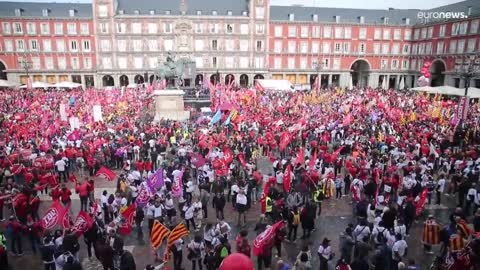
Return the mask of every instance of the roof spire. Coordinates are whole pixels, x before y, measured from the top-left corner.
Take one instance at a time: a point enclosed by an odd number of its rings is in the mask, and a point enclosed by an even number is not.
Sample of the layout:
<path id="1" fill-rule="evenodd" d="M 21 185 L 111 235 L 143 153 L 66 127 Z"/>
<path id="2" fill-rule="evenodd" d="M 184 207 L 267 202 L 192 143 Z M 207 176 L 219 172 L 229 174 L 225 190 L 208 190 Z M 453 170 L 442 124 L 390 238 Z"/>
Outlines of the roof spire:
<path id="1" fill-rule="evenodd" d="M 187 11 L 187 7 L 186 0 L 181 0 L 180 5 L 180 10 L 182 15 L 185 15 Z"/>

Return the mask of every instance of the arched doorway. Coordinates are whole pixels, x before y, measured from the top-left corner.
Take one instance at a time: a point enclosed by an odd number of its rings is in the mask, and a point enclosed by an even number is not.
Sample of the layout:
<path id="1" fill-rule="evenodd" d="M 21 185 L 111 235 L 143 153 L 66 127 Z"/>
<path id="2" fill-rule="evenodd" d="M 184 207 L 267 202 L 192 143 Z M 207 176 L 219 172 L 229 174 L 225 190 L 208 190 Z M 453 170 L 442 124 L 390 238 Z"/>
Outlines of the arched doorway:
<path id="1" fill-rule="evenodd" d="M 254 77 L 254 81 L 260 79 L 264 79 L 264 76 L 261 74 L 256 74 Z"/>
<path id="2" fill-rule="evenodd" d="M 244 74 L 243 73 L 240 77 L 240 86 L 245 88 L 248 87 L 249 80 L 248 75 Z"/>
<path id="3" fill-rule="evenodd" d="M 6 66 L 5 65 L 1 60 L 0 63 L 0 79 L 3 80 L 7 80 Z"/>
<path id="4" fill-rule="evenodd" d="M 105 77 L 104 75 L 102 79 L 103 85 L 104 87 L 113 86 L 114 86 L 114 81 L 113 77 L 109 75 L 105 75 Z"/>
<path id="5" fill-rule="evenodd" d="M 356 60 L 351 66 L 351 73 L 353 86 L 362 87 L 364 87 L 368 85 L 368 80 L 370 68 L 370 66 L 368 62 L 364 60 Z"/>
<path id="6" fill-rule="evenodd" d="M 225 77 L 225 85 L 230 85 L 233 81 L 234 83 L 235 78 L 233 74 L 227 74 Z"/>
<path id="7" fill-rule="evenodd" d="M 141 75 L 137 74 L 134 78 L 134 83 L 138 84 L 142 84 L 146 81 L 144 81 L 144 77 Z"/>
<path id="8" fill-rule="evenodd" d="M 317 80 L 318 74 L 314 74 L 310 75 L 310 81 L 309 79 L 311 89 L 313 90 L 317 88 L 318 88 L 317 83 L 318 83 Z"/>
<path id="9" fill-rule="evenodd" d="M 439 86 L 443 86 L 444 84 L 445 76 L 444 72 L 446 71 L 446 67 L 444 62 L 441 60 L 434 60 L 430 68 L 431 80 L 431 86 L 434 87 Z"/>
<path id="10" fill-rule="evenodd" d="M 157 82 L 156 81 L 160 78 L 158 76 L 154 75 L 150 75 L 149 80 L 149 84 L 153 84 Z"/>
<path id="11" fill-rule="evenodd" d="M 203 75 L 201 74 L 197 74 L 195 78 L 195 86 L 199 86 L 203 84 Z"/>
<path id="12" fill-rule="evenodd" d="M 220 74 L 218 73 L 214 73 L 216 74 L 212 74 L 210 77 L 210 81 L 212 84 L 216 84 L 220 82 Z"/>
<path id="13" fill-rule="evenodd" d="M 128 86 L 129 82 L 128 76 L 124 75 L 121 75 L 119 79 L 120 81 L 120 86 Z"/>

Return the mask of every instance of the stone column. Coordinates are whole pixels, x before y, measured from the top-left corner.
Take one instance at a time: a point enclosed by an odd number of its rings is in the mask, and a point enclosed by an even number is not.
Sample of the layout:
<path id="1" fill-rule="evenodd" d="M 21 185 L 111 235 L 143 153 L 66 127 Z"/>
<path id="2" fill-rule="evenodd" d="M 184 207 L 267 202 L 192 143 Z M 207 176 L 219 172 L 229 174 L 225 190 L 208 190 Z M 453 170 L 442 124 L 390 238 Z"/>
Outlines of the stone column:
<path id="1" fill-rule="evenodd" d="M 328 78 L 328 86 L 332 85 L 332 76 L 333 78 L 332 74 L 327 74 Z"/>

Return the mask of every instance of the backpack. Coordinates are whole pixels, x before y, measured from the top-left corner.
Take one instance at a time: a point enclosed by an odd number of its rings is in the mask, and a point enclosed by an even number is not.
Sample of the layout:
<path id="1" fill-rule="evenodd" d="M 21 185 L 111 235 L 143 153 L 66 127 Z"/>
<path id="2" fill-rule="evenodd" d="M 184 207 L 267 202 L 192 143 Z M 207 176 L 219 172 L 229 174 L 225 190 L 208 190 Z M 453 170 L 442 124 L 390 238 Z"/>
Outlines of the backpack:
<path id="1" fill-rule="evenodd" d="M 222 247 L 220 251 L 220 258 L 222 258 L 222 259 L 228 256 L 229 254 L 228 248 L 226 247 Z"/>
<path id="2" fill-rule="evenodd" d="M 378 232 L 376 236 L 376 239 L 377 243 L 385 243 L 386 241 L 386 236 L 385 238 L 384 233 L 386 229 L 385 227 L 383 230 L 384 231 L 379 232 L 381 231 L 377 230 Z"/>
<path id="3" fill-rule="evenodd" d="M 14 232 L 14 227 L 12 223 L 9 223 L 6 227 L 6 235 L 12 235 Z"/>
<path id="4" fill-rule="evenodd" d="M 301 214 L 292 212 L 292 224 L 295 225 L 299 225 L 300 223 L 300 215 Z"/>

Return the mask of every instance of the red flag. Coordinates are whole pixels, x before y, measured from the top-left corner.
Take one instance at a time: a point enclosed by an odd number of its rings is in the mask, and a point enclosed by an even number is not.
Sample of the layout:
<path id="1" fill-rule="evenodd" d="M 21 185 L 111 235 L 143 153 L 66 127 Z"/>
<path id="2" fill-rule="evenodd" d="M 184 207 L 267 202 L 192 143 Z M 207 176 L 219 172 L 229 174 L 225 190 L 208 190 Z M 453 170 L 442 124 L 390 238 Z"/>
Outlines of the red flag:
<path id="1" fill-rule="evenodd" d="M 419 201 L 415 204 L 416 210 L 416 215 L 419 216 L 425 205 L 427 197 L 427 189 L 424 189 L 420 195 L 420 197 Z"/>
<path id="2" fill-rule="evenodd" d="M 286 146 L 290 143 L 293 137 L 288 131 L 286 131 L 282 133 L 280 140 L 280 149 L 281 151 L 285 150 Z"/>
<path id="3" fill-rule="evenodd" d="M 93 219 L 88 213 L 84 211 L 80 211 L 72 227 L 72 232 L 74 232 L 78 237 L 83 234 L 91 228 L 93 224 Z"/>
<path id="4" fill-rule="evenodd" d="M 317 158 L 317 151 L 315 148 L 315 151 L 310 161 L 309 162 L 309 169 L 312 170 L 316 162 Z"/>
<path id="5" fill-rule="evenodd" d="M 130 206 L 121 213 L 123 220 L 123 221 L 119 226 L 119 233 L 123 235 L 127 235 L 131 233 L 134 220 L 135 210 L 136 212 L 136 206 L 135 204 L 131 204 Z"/>
<path id="6" fill-rule="evenodd" d="M 268 246 L 272 244 L 275 236 L 279 228 L 283 227 L 284 225 L 283 220 L 276 223 L 269 227 L 263 232 L 256 237 L 253 243 L 255 256 L 258 256 L 262 254 L 265 248 L 269 248 Z"/>
<path id="7" fill-rule="evenodd" d="M 267 182 L 264 187 L 263 192 L 263 193 L 260 199 L 261 207 L 261 212 L 264 213 L 265 213 L 266 209 L 266 199 L 268 196 L 270 184 L 270 182 Z"/>
<path id="8" fill-rule="evenodd" d="M 239 160 L 242 165 L 242 166 L 246 167 L 247 165 L 244 154 L 243 153 L 239 153 L 237 156 Z"/>
<path id="9" fill-rule="evenodd" d="M 341 151 L 343 150 L 344 146 L 342 146 L 334 152 L 331 157 L 331 161 L 334 162 L 335 162 L 335 161 L 338 157 Z"/>
<path id="10" fill-rule="evenodd" d="M 347 114 L 343 119 L 343 123 L 341 123 L 345 126 L 349 126 L 353 121 L 353 117 L 351 113 Z"/>
<path id="11" fill-rule="evenodd" d="M 223 158 L 226 165 L 230 164 L 233 160 L 233 155 L 230 149 L 231 148 L 225 147 L 223 150 L 224 155 Z"/>
<path id="12" fill-rule="evenodd" d="M 70 222 L 69 211 L 71 204 L 68 204 L 64 210 L 63 214 L 61 218 L 62 226 L 65 229 L 69 229 L 70 227 Z"/>
<path id="13" fill-rule="evenodd" d="M 289 164 L 286 169 L 285 173 L 283 177 L 283 186 L 285 191 L 288 192 L 290 191 L 291 187 L 292 173 L 292 169 L 291 164 Z"/>
<path id="14" fill-rule="evenodd" d="M 69 177 L 69 181 L 73 182 L 71 183 L 76 183 L 77 181 L 77 179 L 75 175 L 74 174 L 70 174 Z"/>
<path id="15" fill-rule="evenodd" d="M 61 202 L 55 201 L 51 204 L 51 206 L 46 212 L 40 222 L 41 222 L 41 226 L 46 230 L 50 230 L 53 229 L 60 221 L 62 217 L 63 219 L 64 213 L 64 209 L 60 203 Z"/>
<path id="16" fill-rule="evenodd" d="M 206 162 L 205 158 L 200 154 L 198 153 L 194 153 L 191 158 L 191 161 L 193 165 L 197 168 L 198 168 L 204 165 Z"/>
<path id="17" fill-rule="evenodd" d="M 303 147 L 301 147 L 299 152 L 295 161 L 295 164 L 299 164 L 303 165 L 305 162 L 305 153 L 304 153 L 305 151 Z"/>
<path id="18" fill-rule="evenodd" d="M 103 166 L 97 171 L 96 176 L 104 176 L 108 181 L 112 181 L 114 180 L 116 176 L 114 172 L 104 166 Z"/>

